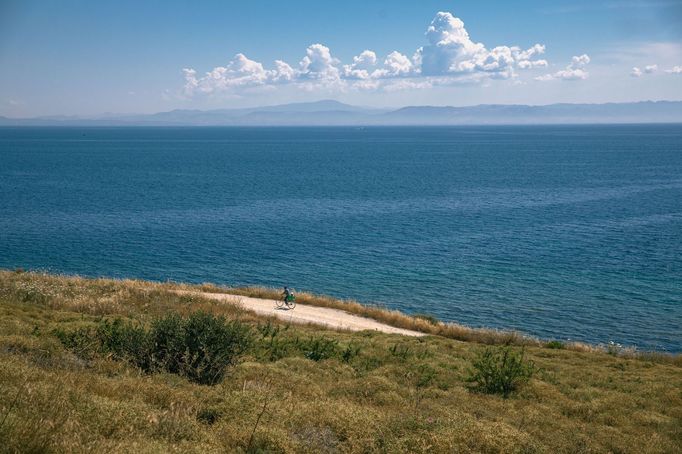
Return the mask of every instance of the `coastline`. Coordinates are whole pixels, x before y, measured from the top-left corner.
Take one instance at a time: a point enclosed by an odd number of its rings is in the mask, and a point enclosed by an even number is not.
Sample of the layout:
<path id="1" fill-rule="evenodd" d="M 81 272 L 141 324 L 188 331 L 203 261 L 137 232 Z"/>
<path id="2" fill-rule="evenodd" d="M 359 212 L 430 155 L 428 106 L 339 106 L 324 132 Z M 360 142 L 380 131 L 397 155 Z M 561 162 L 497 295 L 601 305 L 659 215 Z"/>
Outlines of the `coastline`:
<path id="1" fill-rule="evenodd" d="M 418 314 L 410 315 L 397 310 L 362 304 L 353 300 L 342 300 L 328 296 L 304 292 L 297 292 L 297 304 L 329 309 L 368 319 L 393 328 L 461 341 L 489 345 L 508 345 L 526 347 L 536 347 L 581 352 L 604 353 L 622 358 L 643 359 L 664 363 L 682 364 L 682 354 L 655 350 L 640 350 L 635 347 L 622 345 L 614 342 L 599 344 L 575 341 L 567 342 L 551 339 L 544 339 L 515 330 L 484 328 L 475 328 L 453 322 L 444 322 L 428 314 Z M 171 281 L 161 282 L 133 279 L 117 279 L 102 277 L 97 278 L 32 271 L 0 269 L 0 278 L 8 274 L 19 274 L 77 281 L 106 282 L 119 283 L 137 288 L 186 293 L 190 293 L 201 296 L 218 299 L 228 296 L 241 297 L 264 301 L 269 306 L 273 300 L 279 299 L 279 289 L 263 287 L 224 287 L 212 283 L 192 284 Z M 315 319 L 313 313 L 306 322 L 333 329 L 344 329 L 343 326 L 329 326 L 329 322 L 323 318 Z"/>

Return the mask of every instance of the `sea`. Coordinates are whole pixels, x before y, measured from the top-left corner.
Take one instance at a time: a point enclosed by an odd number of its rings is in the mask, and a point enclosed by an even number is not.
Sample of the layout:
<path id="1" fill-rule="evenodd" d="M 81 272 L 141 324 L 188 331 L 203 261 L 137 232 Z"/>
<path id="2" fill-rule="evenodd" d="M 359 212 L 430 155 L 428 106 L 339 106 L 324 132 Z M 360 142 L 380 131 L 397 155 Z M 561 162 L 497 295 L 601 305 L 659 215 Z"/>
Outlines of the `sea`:
<path id="1" fill-rule="evenodd" d="M 239 127 L 29 127 L 0 129 L 0 268 L 42 270 L 57 273 L 241 286 L 252 285 L 292 288 L 435 317 L 475 327 L 516 330 L 545 339 L 631 346 L 644 350 L 682 352 L 682 125 L 243 128 Z"/>

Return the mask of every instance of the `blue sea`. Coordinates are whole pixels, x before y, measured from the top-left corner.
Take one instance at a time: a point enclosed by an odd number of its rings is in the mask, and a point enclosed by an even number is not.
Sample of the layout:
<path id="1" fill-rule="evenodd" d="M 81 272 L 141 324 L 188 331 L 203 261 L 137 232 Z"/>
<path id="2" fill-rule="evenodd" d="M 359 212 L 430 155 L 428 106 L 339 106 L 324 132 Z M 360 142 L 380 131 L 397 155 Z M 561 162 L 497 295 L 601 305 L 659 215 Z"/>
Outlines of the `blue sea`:
<path id="1" fill-rule="evenodd" d="M 515 329 L 544 338 L 618 344 L 675 352 L 682 352 L 682 125 L 632 125 L 619 126 L 288 128 L 0 128 L 0 267 L 45 270 L 58 273 L 241 285 L 287 286 L 416 313 L 427 313 L 471 326 Z"/>

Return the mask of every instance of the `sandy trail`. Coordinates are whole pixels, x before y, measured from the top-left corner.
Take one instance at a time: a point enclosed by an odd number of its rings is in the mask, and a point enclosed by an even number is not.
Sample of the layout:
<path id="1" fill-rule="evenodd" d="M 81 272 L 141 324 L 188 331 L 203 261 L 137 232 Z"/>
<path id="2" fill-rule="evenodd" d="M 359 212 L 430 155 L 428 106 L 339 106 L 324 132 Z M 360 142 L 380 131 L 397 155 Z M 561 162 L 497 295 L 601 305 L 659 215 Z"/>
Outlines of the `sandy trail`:
<path id="1" fill-rule="evenodd" d="M 310 323 L 324 326 L 330 328 L 354 331 L 371 330 L 387 333 L 411 336 L 424 336 L 424 333 L 394 327 L 379 322 L 375 320 L 355 315 L 336 309 L 297 304 L 295 309 L 289 310 L 285 308 L 277 309 L 275 305 L 275 300 L 257 298 L 221 293 L 180 291 L 180 293 L 191 293 L 210 299 L 221 301 L 226 303 L 239 305 L 258 314 L 273 316 L 292 323 L 306 324 Z"/>

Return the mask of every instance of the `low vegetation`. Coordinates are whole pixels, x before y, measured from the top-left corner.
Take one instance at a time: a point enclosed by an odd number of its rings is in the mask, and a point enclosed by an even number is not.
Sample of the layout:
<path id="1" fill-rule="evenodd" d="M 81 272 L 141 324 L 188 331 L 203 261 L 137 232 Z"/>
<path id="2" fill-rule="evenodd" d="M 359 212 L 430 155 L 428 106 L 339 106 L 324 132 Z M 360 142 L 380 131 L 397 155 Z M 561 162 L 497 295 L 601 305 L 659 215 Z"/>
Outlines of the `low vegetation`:
<path id="1" fill-rule="evenodd" d="M 634 356 L 620 348 L 577 350 L 565 344 L 509 342 L 477 335 L 474 343 L 438 335 L 414 338 L 370 332 L 340 332 L 259 317 L 236 306 L 173 291 L 179 285 L 83 278 L 0 271 L 0 451 L 9 452 L 458 452 L 572 453 L 577 452 L 678 452 L 682 442 L 682 367 L 677 356 L 654 354 Z M 418 319 L 415 323 L 433 325 L 431 320 Z"/>
<path id="2" fill-rule="evenodd" d="M 499 394 L 506 398 L 532 377 L 535 368 L 533 363 L 524 359 L 524 350 L 517 351 L 506 345 L 506 347 L 492 348 L 488 347 L 481 351 L 472 362 L 473 369 L 466 380 L 471 383 L 474 390 L 489 394 Z"/>
<path id="3" fill-rule="evenodd" d="M 127 322 L 120 318 L 100 320 L 96 326 L 88 326 L 69 331 L 57 329 L 53 332 L 63 345 L 83 359 L 90 359 L 97 354 L 104 354 L 114 359 L 126 361 L 146 373 L 153 373 L 163 371 L 180 375 L 191 381 L 201 384 L 216 384 L 222 379 L 227 368 L 234 366 L 251 344 L 251 334 L 249 326 L 237 321 L 227 322 L 224 317 L 202 312 L 196 312 L 185 318 L 173 313 L 153 320 L 149 329 L 139 324 Z"/>

